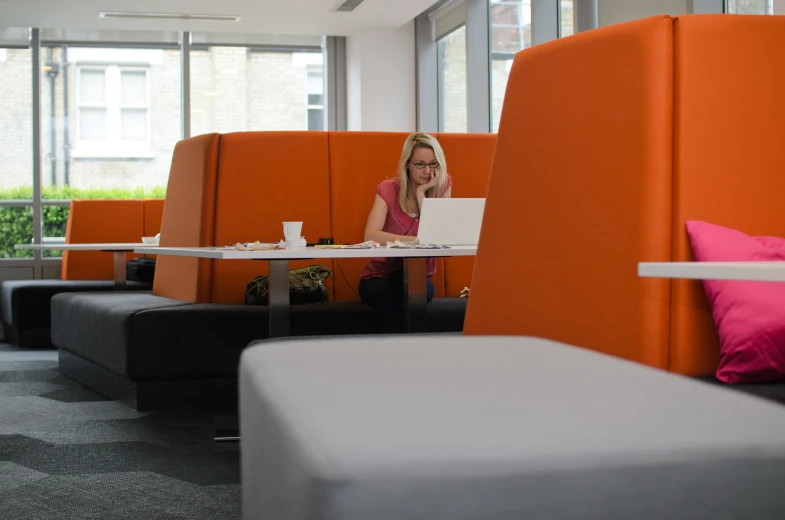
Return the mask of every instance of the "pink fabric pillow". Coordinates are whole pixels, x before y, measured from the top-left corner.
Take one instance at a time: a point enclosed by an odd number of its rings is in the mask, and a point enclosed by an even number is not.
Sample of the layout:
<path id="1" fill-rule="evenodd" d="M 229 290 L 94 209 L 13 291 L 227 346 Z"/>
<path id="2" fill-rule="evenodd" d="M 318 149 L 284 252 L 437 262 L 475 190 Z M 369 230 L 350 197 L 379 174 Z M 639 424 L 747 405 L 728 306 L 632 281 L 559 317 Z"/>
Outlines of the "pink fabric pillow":
<path id="1" fill-rule="evenodd" d="M 712 280 L 704 280 L 703 285 L 712 309 L 713 317 L 721 343 L 719 364 L 715 377 L 726 383 L 785 381 L 785 283 Z M 764 236 L 752 237 L 739 231 L 701 221 L 686 221 L 686 227 L 696 261 L 785 261 L 785 238 Z"/>

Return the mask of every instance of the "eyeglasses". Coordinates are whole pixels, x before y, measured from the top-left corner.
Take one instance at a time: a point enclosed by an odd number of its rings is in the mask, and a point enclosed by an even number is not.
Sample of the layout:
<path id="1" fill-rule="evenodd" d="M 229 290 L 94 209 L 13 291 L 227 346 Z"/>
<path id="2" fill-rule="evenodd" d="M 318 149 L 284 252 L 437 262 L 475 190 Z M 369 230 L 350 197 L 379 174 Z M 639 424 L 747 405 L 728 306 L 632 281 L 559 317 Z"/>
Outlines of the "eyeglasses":
<path id="1" fill-rule="evenodd" d="M 429 163 L 421 162 L 413 162 L 409 162 L 418 169 L 423 170 L 426 166 L 430 167 L 433 171 L 439 167 L 439 162 L 435 161 Z"/>

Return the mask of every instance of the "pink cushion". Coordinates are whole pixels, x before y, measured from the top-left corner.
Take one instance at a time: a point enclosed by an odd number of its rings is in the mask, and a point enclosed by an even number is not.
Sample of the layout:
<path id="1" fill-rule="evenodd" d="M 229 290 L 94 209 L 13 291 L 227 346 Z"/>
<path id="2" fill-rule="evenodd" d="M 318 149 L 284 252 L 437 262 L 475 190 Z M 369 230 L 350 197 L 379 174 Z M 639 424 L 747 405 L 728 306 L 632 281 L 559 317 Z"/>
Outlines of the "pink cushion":
<path id="1" fill-rule="evenodd" d="M 718 379 L 726 383 L 785 381 L 785 283 L 711 280 L 704 280 L 703 285 L 712 309 L 714 320 L 720 340 L 720 360 L 716 375 Z M 687 221 L 686 227 L 696 261 L 785 261 L 785 238 L 764 236 L 753 237 L 736 230 L 700 221 Z"/>

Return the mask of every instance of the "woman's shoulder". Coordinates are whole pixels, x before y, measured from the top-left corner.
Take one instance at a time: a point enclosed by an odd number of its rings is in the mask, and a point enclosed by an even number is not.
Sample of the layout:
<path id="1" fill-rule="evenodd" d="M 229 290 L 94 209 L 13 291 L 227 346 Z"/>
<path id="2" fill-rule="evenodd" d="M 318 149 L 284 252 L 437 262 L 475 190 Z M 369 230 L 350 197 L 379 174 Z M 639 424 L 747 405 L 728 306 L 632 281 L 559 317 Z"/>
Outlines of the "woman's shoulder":
<path id="1" fill-rule="evenodd" d="M 386 200 L 396 195 L 398 191 L 398 179 L 392 179 L 388 178 L 381 182 L 377 187 L 377 192 L 382 198 Z"/>

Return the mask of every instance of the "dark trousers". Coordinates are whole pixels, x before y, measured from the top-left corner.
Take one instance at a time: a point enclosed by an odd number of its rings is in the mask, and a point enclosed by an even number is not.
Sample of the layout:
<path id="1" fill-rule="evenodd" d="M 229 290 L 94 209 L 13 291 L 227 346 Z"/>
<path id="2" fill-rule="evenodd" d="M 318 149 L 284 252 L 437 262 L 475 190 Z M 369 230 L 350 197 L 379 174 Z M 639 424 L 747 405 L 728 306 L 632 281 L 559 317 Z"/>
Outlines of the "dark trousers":
<path id="1" fill-rule="evenodd" d="M 373 306 L 378 311 L 380 319 L 380 328 L 382 333 L 396 333 L 405 332 L 405 316 L 403 286 L 403 273 L 399 272 L 384 278 L 373 278 L 361 280 L 359 286 L 359 293 L 363 303 Z M 434 295 L 434 287 L 430 279 L 427 279 L 427 302 L 431 301 Z"/>

